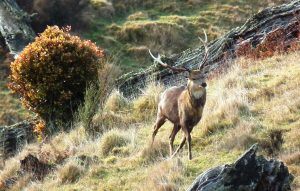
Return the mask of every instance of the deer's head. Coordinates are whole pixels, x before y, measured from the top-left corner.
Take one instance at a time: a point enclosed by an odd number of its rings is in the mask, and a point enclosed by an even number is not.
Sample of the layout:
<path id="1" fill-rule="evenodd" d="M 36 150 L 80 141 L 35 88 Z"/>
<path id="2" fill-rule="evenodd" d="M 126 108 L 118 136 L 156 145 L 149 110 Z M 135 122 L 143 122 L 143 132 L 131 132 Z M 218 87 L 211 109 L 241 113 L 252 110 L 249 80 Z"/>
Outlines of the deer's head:
<path id="1" fill-rule="evenodd" d="M 192 91 L 203 91 L 207 85 L 206 82 L 206 74 L 202 71 L 205 64 L 207 60 L 208 56 L 207 36 L 206 32 L 204 31 L 205 38 L 203 41 L 203 39 L 199 37 L 200 40 L 203 44 L 205 49 L 205 53 L 202 62 L 200 62 L 197 69 L 192 70 L 185 67 L 177 67 L 171 66 L 165 63 L 161 60 L 161 55 L 160 57 L 159 53 L 157 57 L 153 56 L 153 55 L 149 49 L 149 52 L 151 56 L 154 60 L 154 62 L 158 63 L 162 66 L 170 69 L 174 72 L 180 73 L 181 72 L 188 72 L 188 87 L 192 89 Z"/>

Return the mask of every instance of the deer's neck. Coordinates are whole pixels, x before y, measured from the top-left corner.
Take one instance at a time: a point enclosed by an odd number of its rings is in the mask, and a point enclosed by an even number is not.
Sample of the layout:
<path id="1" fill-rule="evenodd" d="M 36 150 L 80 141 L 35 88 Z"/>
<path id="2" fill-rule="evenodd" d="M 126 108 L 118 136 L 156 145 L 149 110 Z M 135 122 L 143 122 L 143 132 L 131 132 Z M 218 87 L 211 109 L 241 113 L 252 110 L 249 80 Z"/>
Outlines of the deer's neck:
<path id="1" fill-rule="evenodd" d="M 192 86 L 188 85 L 187 89 L 189 96 L 189 100 L 192 106 L 195 107 L 200 107 L 204 106 L 206 99 L 206 92 L 205 88 L 195 88 Z"/>

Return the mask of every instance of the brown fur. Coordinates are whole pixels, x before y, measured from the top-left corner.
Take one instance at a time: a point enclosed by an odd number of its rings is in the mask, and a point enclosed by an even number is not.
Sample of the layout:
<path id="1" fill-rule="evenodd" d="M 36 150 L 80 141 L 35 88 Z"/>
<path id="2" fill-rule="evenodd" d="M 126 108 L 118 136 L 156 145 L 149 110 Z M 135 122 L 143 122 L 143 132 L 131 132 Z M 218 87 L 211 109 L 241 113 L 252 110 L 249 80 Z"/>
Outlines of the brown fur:
<path id="1" fill-rule="evenodd" d="M 166 90 L 162 95 L 158 107 L 157 119 L 155 124 L 154 129 L 152 136 L 152 144 L 157 133 L 160 127 L 164 124 L 167 119 L 174 124 L 172 132 L 169 138 L 170 140 L 170 155 L 174 156 L 183 146 L 186 140 L 188 141 L 189 159 L 193 158 L 192 157 L 191 152 L 191 136 L 190 134 L 193 128 L 200 120 L 202 116 L 203 109 L 206 101 L 206 88 L 205 77 L 201 74 L 200 70 L 194 70 L 189 73 L 189 77 L 187 87 L 182 86 L 180 87 L 172 87 Z M 184 133 L 184 136 L 177 150 L 173 153 L 173 143 L 176 135 L 181 128 Z"/>

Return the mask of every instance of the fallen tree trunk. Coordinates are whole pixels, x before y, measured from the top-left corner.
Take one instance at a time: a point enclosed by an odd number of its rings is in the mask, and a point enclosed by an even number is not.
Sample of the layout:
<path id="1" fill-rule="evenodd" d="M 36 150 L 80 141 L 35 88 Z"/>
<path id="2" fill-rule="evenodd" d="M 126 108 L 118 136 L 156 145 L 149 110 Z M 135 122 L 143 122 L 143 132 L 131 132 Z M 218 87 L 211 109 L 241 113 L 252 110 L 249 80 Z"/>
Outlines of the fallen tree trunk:
<path id="1" fill-rule="evenodd" d="M 16 55 L 18 55 L 23 49 L 23 48 L 33 40 L 35 36 L 35 34 L 29 23 L 31 19 L 31 16 L 26 13 L 27 12 L 22 11 L 15 1 L 16 0 L 1 0 L 0 3 L 0 31 L 1 35 L 5 40 L 7 46 L 11 54 Z"/>
<path id="2" fill-rule="evenodd" d="M 287 167 L 281 162 L 273 159 L 269 160 L 266 159 L 262 156 L 256 156 L 257 149 L 257 145 L 254 145 L 233 164 L 220 166 L 210 169 L 198 176 L 188 190 L 189 191 L 214 191 L 218 190 L 227 191 L 289 191 L 291 190 L 291 184 L 294 178 L 289 172 Z"/>
<path id="3" fill-rule="evenodd" d="M 265 9 L 252 17 L 242 26 L 232 30 L 220 38 L 211 42 L 209 45 L 209 57 L 203 72 L 209 72 L 214 71 L 229 63 L 236 58 L 240 56 L 246 56 L 252 53 L 254 54 L 260 55 L 259 51 L 264 51 L 265 46 L 271 46 L 275 49 L 272 51 L 277 51 L 276 48 L 282 46 L 283 51 L 292 46 L 294 42 L 298 41 L 299 33 L 299 23 L 300 1 L 298 0 L 290 3 L 275 7 Z M 127 97 L 132 97 L 138 94 L 140 89 L 141 89 L 151 80 L 159 81 L 168 86 L 183 84 L 187 83 L 183 74 L 173 74 L 169 69 L 164 69 L 158 65 L 153 65 L 147 69 L 137 73 L 130 73 L 122 76 L 117 82 L 119 89 Z M 187 50 L 179 54 L 169 57 L 162 58 L 162 60 L 173 66 L 183 66 L 189 68 L 196 68 L 201 61 L 204 53 L 204 47 L 200 47 L 193 50 Z M 271 43 L 270 45 L 266 43 Z"/>

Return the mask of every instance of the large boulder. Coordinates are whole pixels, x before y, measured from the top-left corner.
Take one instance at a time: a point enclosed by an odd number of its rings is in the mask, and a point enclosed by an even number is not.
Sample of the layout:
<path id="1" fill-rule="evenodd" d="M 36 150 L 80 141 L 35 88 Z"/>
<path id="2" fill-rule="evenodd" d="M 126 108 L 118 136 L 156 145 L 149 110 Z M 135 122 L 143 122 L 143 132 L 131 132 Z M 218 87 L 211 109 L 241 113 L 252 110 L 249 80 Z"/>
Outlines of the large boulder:
<path id="1" fill-rule="evenodd" d="M 287 167 L 280 161 L 274 159 L 268 160 L 261 156 L 256 156 L 257 149 L 257 145 L 254 145 L 233 164 L 219 166 L 208 170 L 203 173 L 199 176 L 196 179 L 188 190 L 189 191 L 287 191 L 291 190 L 291 183 L 293 180 L 293 176 L 289 172 Z"/>

